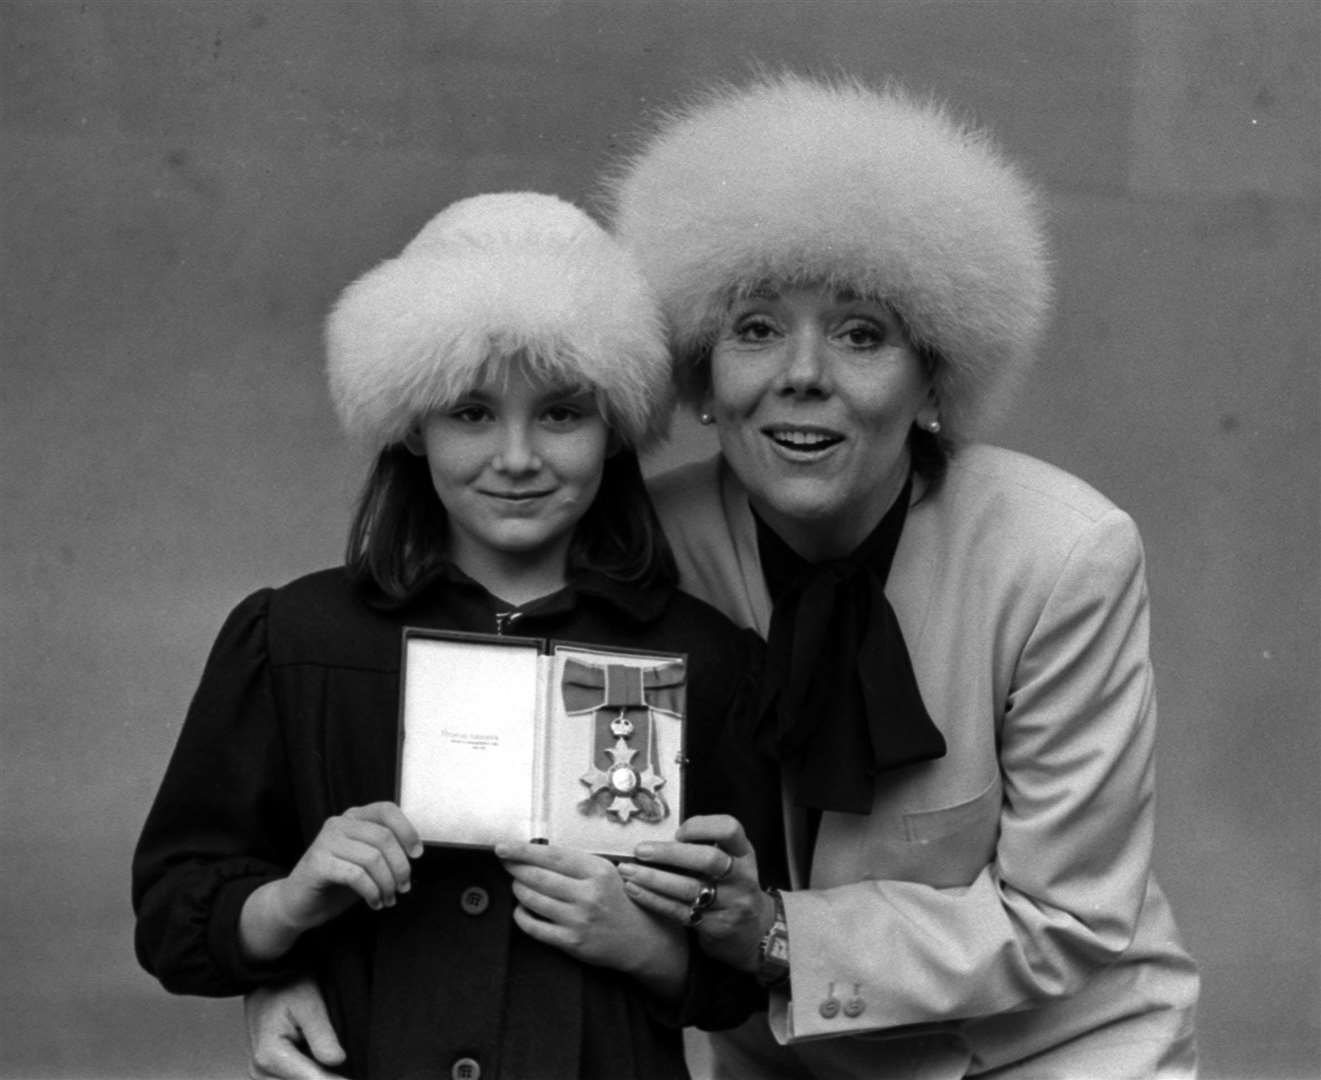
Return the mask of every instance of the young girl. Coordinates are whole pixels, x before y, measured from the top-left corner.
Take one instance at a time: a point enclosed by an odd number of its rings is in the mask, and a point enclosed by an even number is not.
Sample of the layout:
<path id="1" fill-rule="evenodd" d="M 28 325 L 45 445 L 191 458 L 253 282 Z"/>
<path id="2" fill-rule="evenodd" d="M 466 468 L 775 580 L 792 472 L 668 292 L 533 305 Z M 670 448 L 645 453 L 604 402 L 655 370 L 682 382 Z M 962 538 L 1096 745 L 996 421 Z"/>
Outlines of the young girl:
<path id="1" fill-rule="evenodd" d="M 432 220 L 404 251 L 348 288 L 329 319 L 329 387 L 343 426 L 378 452 L 350 531 L 347 565 L 252 594 L 231 613 L 213 650 L 133 860 L 138 958 L 172 992 L 230 996 L 314 972 L 345 1054 L 340 1065 L 350 1076 L 685 1077 L 679 1024 L 734 1024 L 759 1002 L 755 986 L 689 951 L 686 936 L 629 902 L 613 864 L 592 854 L 547 846 L 510 845 L 493 852 L 423 847 L 413 826 L 395 803 L 401 627 L 502 633 L 688 654 L 688 811 L 737 813 L 763 850 L 774 852 L 779 793 L 738 724 L 755 697 L 756 639 L 676 588 L 674 564 L 643 488 L 636 453 L 663 434 L 671 405 L 670 368 L 658 311 L 632 264 L 602 229 L 574 207 L 547 195 L 485 195 L 456 203 Z"/>

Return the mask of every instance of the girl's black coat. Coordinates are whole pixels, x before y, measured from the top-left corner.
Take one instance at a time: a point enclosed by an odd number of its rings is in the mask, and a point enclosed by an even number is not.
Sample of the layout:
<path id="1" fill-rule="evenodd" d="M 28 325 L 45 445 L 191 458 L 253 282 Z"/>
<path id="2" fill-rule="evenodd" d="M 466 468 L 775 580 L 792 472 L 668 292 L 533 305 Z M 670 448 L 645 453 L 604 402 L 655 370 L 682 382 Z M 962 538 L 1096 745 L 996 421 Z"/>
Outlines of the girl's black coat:
<path id="1" fill-rule="evenodd" d="M 509 877 L 491 853 L 432 848 L 414 864 L 414 888 L 391 909 L 373 913 L 363 905 L 306 936 L 279 966 L 253 966 L 240 955 L 237 928 L 243 901 L 259 885 L 288 872 L 328 818 L 353 806 L 394 798 L 401 627 L 412 626 L 494 633 L 496 613 L 510 608 L 455 571 L 406 606 L 393 609 L 331 569 L 249 597 L 231 613 L 214 647 L 135 854 L 133 886 L 138 958 L 170 991 L 232 996 L 305 970 L 316 972 L 349 1059 L 345 1071 L 356 1078 L 446 1075 L 459 1058 L 475 1059 L 483 1077 L 685 1077 L 679 1025 L 730 1026 L 763 1002 L 751 981 L 701 959 L 694 962 L 685 999 L 678 1007 L 653 1001 L 630 978 L 579 963 L 526 937 L 513 923 Z M 640 591 L 585 574 L 563 592 L 524 607 L 509 633 L 689 654 L 687 813 L 731 812 L 741 818 L 762 858 L 763 880 L 776 883 L 783 877 L 776 773 L 745 738 L 761 644 L 701 601 L 667 588 Z M 481 914 L 468 914 L 460 899 L 473 886 L 485 890 L 491 903 Z"/>

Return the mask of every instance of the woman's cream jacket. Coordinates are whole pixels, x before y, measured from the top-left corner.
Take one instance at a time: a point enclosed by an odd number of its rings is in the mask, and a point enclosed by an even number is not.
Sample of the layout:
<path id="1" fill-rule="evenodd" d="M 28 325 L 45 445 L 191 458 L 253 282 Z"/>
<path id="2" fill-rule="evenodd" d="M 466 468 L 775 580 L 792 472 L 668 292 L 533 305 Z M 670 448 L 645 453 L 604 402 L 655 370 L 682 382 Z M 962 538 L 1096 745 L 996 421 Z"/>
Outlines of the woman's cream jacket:
<path id="1" fill-rule="evenodd" d="M 788 792 L 784 811 L 795 890 L 785 893 L 792 967 L 789 993 L 773 995 L 769 1012 L 734 1032 L 710 1036 L 717 1076 L 1115 1076 L 1191 1075 L 1198 976 L 1178 937 L 1167 901 L 1151 875 L 1156 705 L 1148 647 L 1148 599 L 1141 542 L 1131 519 L 1088 485 L 1048 465 L 1005 450 L 975 445 L 958 453 L 936 494 L 915 494 L 886 589 L 905 635 L 925 705 L 947 741 L 947 756 L 883 776 L 870 816 L 826 812 L 809 873 L 800 814 Z M 765 636 L 771 615 L 746 494 L 719 458 L 678 469 L 650 484 L 687 589 Z"/>

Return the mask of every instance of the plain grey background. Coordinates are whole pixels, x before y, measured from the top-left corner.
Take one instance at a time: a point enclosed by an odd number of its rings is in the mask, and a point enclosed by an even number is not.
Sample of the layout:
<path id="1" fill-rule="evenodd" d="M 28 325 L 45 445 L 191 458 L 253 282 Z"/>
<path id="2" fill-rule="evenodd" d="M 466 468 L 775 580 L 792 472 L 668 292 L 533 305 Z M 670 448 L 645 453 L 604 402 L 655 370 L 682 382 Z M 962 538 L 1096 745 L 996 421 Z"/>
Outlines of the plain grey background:
<path id="1" fill-rule="evenodd" d="M 129 855 L 211 641 L 229 607 L 250 590 L 337 561 L 362 464 L 340 442 L 323 389 L 318 328 L 328 304 L 347 281 L 399 247 L 447 201 L 485 190 L 533 187 L 588 201 L 595 177 L 649 111 L 700 80 L 747 73 L 750 63 L 887 78 L 935 91 L 994 128 L 1049 192 L 1059 283 L 1058 310 L 1040 369 L 997 440 L 1076 471 L 1135 515 L 1147 544 L 1160 704 L 1158 870 L 1206 979 L 1201 1024 L 1206 1077 L 1316 1076 L 1321 1070 L 1318 928 L 1321 804 L 1318 357 L 1319 6 L 1312 2 L 717 0 L 87 2 L 0 3 L 4 276 L 0 523 L 3 804 L 0 808 L 0 1075 L 11 1076 L 242 1076 L 245 1056 L 239 1004 L 170 998 L 134 965 L 128 892 Z M 707 449 L 690 422 L 653 468 Z M 440 959 L 438 978 L 463 977 Z"/>

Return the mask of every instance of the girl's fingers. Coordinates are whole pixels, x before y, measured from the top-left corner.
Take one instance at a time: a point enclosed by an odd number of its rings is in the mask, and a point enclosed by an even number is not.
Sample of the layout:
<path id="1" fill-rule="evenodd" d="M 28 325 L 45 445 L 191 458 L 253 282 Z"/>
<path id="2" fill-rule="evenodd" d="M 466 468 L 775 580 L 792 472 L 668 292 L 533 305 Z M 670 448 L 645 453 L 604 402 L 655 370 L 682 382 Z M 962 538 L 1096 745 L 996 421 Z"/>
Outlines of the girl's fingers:
<path id="1" fill-rule="evenodd" d="M 567 877 L 563 874 L 540 867 L 521 863 L 505 863 L 506 869 L 515 883 L 515 893 L 520 885 L 526 889 L 565 902 L 571 902 L 578 893 L 577 879 Z"/>
<path id="2" fill-rule="evenodd" d="M 412 858 L 419 857 L 423 851 L 423 846 L 418 832 L 396 803 L 390 802 L 378 802 L 346 811 L 345 817 L 354 817 L 374 822 L 386 828 L 391 832 L 402 849 Z"/>
<path id="3" fill-rule="evenodd" d="M 635 881 L 626 880 L 624 886 L 625 894 L 639 906 L 653 914 L 677 924 L 685 926 L 689 925 L 692 911 L 691 903 L 685 903 L 675 900 L 671 896 L 651 891 Z"/>
<path id="4" fill-rule="evenodd" d="M 618 875 L 614 864 L 601 857 L 568 848 L 537 844 L 501 843 L 494 848 L 513 880 L 540 894 L 568 904 L 581 902 L 588 892 L 606 879 L 614 880 Z"/>
<path id="5" fill-rule="evenodd" d="M 515 880 L 513 884 L 513 894 L 519 905 L 541 920 L 559 925 L 565 923 L 574 910 L 572 904 L 566 900 L 562 900 Z"/>
<path id="6" fill-rule="evenodd" d="M 508 865 L 519 864 L 536 866 L 552 872 L 575 878 L 585 878 L 601 872 L 613 864 L 601 857 L 582 851 L 556 845 L 515 842 L 502 842 L 495 846 L 495 854 Z"/>
<path id="7" fill-rule="evenodd" d="M 327 883 L 344 885 L 356 892 L 372 907 L 393 906 L 398 895 L 410 889 L 410 871 L 407 859 L 392 839 L 386 841 L 380 831 L 369 832 L 366 839 L 358 839 L 353 833 L 361 833 L 364 828 L 377 828 L 358 821 L 345 828 L 332 830 L 323 843 L 312 866 L 315 874 Z"/>
<path id="8" fill-rule="evenodd" d="M 573 849 L 543 845 L 500 844 L 495 848 L 515 884 L 567 907 L 594 906 L 613 890 L 619 890 L 619 872 L 614 863 L 602 857 Z M 559 921 L 565 921 L 557 915 L 546 915 Z"/>
<path id="9" fill-rule="evenodd" d="M 385 904 L 380 887 L 373 876 L 359 863 L 336 855 L 326 854 L 314 864 L 315 876 L 323 885 L 338 886 L 348 889 L 357 895 L 374 910 L 380 909 Z"/>
<path id="10" fill-rule="evenodd" d="M 524 933 L 535 940 L 561 950 L 565 950 L 571 942 L 571 935 L 557 924 L 540 918 L 521 905 L 516 905 L 513 911 L 514 921 Z"/>
<path id="11" fill-rule="evenodd" d="M 373 821 L 346 815 L 333 835 L 338 838 L 331 841 L 330 848 L 333 853 L 361 862 L 367 867 L 369 862 L 360 857 L 362 845 L 378 853 L 389 875 L 388 889 L 389 893 L 408 891 L 411 880 L 411 861 L 392 830 Z M 370 868 L 375 876 L 380 877 L 375 865 L 376 860 L 372 859 Z"/>
<path id="12" fill-rule="evenodd" d="M 393 803 L 377 803 L 350 809 L 327 820 L 282 885 L 279 898 L 291 925 L 315 926 L 344 910 L 351 901 L 340 889 L 356 895 L 372 909 L 393 906 L 399 894 L 409 891 L 411 883 L 410 850 L 420 851 L 417 834 L 402 812 Z"/>
<path id="13" fill-rule="evenodd" d="M 346 840 L 331 856 L 331 872 L 338 875 L 337 883 L 347 885 L 374 909 L 394 905 L 399 888 L 391 866 L 380 850 L 369 844 Z"/>
<path id="14" fill-rule="evenodd" d="M 695 876 L 638 864 L 620 864 L 619 874 L 624 880 L 658 896 L 689 906 L 694 900 L 704 883 Z"/>

